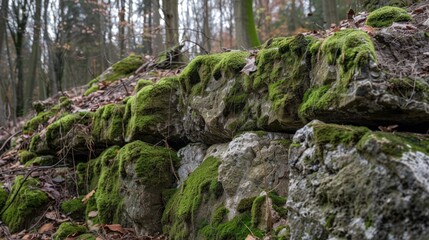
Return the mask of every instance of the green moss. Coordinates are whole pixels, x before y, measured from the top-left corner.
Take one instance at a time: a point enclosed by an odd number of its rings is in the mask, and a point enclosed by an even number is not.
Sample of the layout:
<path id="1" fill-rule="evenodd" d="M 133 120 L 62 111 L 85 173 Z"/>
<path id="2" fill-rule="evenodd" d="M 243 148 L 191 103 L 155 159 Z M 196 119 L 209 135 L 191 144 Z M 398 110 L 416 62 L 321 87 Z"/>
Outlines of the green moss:
<path id="1" fill-rule="evenodd" d="M 335 145 L 339 144 L 343 144 L 347 146 L 352 146 L 358 142 L 366 133 L 371 131 L 365 127 L 346 126 L 333 124 L 316 123 L 311 125 L 313 127 L 314 135 L 315 142 L 320 145 L 331 144 Z"/>
<path id="2" fill-rule="evenodd" d="M 118 62 L 112 65 L 112 70 L 117 73 L 126 75 L 132 73 L 140 67 L 143 63 L 142 57 L 137 55 L 132 54 Z"/>
<path id="3" fill-rule="evenodd" d="M 125 112 L 125 105 L 119 104 L 109 104 L 97 109 L 93 117 L 93 123 L 92 134 L 98 142 L 103 142 L 109 144 L 119 144 L 123 142 L 123 128 L 124 130 L 123 121 L 123 116 Z"/>
<path id="4" fill-rule="evenodd" d="M 88 112 L 78 112 L 80 113 L 69 114 L 64 116 L 48 126 L 46 129 L 46 140 L 49 146 L 54 149 L 58 148 L 61 142 L 66 136 L 68 134 L 73 130 L 73 126 L 76 124 L 89 125 L 92 120 L 92 114 L 94 113 Z M 69 136 L 74 139 L 79 139 L 79 132 L 75 132 Z M 82 133 L 84 135 L 86 134 Z"/>
<path id="5" fill-rule="evenodd" d="M 85 210 L 86 206 L 84 205 L 82 201 L 82 196 L 81 198 L 77 198 L 68 200 L 61 203 L 61 210 L 67 215 L 71 216 L 74 220 L 84 219 L 85 214 Z"/>
<path id="6" fill-rule="evenodd" d="M 88 230 L 84 226 L 68 222 L 65 222 L 60 225 L 58 229 L 53 236 L 53 239 L 56 240 L 60 240 L 65 239 L 69 236 L 81 234 L 86 232 Z"/>
<path id="7" fill-rule="evenodd" d="M 224 205 L 221 205 L 215 210 L 211 219 L 211 224 L 216 226 L 222 223 L 227 215 L 229 211 Z"/>
<path id="8" fill-rule="evenodd" d="M 10 196 L 16 196 L 15 198 L 11 197 L 6 201 L 5 206 L 9 206 L 1 216 L 2 221 L 8 226 L 11 232 L 16 232 L 30 226 L 29 224 L 40 211 L 43 211 L 44 207 L 49 201 L 48 196 L 38 188 L 39 183 L 36 179 L 28 178 L 25 182 L 23 176 L 17 176 L 14 183 Z M 19 191 L 19 189 L 22 184 L 22 186 Z"/>
<path id="9" fill-rule="evenodd" d="M 419 79 L 414 79 L 407 77 L 403 77 L 405 78 L 391 78 L 387 80 L 389 84 L 389 88 L 387 90 L 403 98 L 408 99 L 421 99 L 424 101 L 429 101 L 429 86 L 426 82 Z"/>
<path id="10" fill-rule="evenodd" d="M 50 119 L 54 117 L 58 117 L 67 112 L 72 104 L 72 101 L 66 97 L 61 97 L 59 103 L 56 105 L 47 110 L 39 112 L 38 113 L 37 115 L 28 121 L 27 121 L 23 127 L 23 131 L 25 134 L 29 134 L 34 132 L 34 131 L 38 130 L 42 127 L 46 126 Z"/>
<path id="11" fill-rule="evenodd" d="M 151 80 L 141 79 L 139 79 L 135 87 L 133 92 L 136 93 L 139 91 L 143 88 L 150 85 L 153 85 L 153 82 Z"/>
<path id="12" fill-rule="evenodd" d="M 84 96 L 86 96 L 90 95 L 90 94 L 95 92 L 99 90 L 99 86 L 98 85 L 94 85 L 92 86 L 88 89 L 85 91 Z"/>
<path id="13" fill-rule="evenodd" d="M 6 190 L 4 189 L 3 184 L 4 183 L 0 182 L 0 210 L 3 209 L 4 206 L 8 198 L 8 194 Z"/>
<path id="14" fill-rule="evenodd" d="M 260 238 L 264 237 L 264 233 L 260 230 L 256 228 L 252 227 L 250 214 L 246 213 L 245 214 L 241 214 L 235 217 L 231 220 L 221 224 L 217 225 L 208 225 L 202 228 L 199 232 L 203 239 L 217 239 L 221 240 L 236 239 L 244 239 L 250 234 L 254 234 L 255 237 Z"/>
<path id="15" fill-rule="evenodd" d="M 35 166 L 47 166 L 55 164 L 56 158 L 51 155 L 47 155 L 43 156 L 38 156 L 34 158 L 30 161 L 26 162 L 25 165 L 26 167 Z"/>
<path id="16" fill-rule="evenodd" d="M 218 79 L 225 75 L 232 76 L 236 74 L 244 67 L 246 63 L 246 59 L 249 55 L 249 52 L 239 51 L 231 52 L 201 56 L 196 57 L 183 71 L 180 76 L 180 81 L 182 89 L 187 93 L 191 93 L 194 95 L 201 95 L 209 81 L 213 77 Z"/>
<path id="17" fill-rule="evenodd" d="M 91 87 L 94 85 L 96 85 L 100 80 L 100 76 L 97 77 L 93 79 L 89 82 L 88 81 L 88 86 Z"/>
<path id="18" fill-rule="evenodd" d="M 278 213 L 281 218 L 286 219 L 287 217 L 288 210 L 286 208 L 275 205 L 272 206 L 274 210 Z"/>
<path id="19" fill-rule="evenodd" d="M 121 148 L 118 154 L 118 159 L 120 162 L 120 170 L 123 175 L 128 164 L 133 163 L 135 172 L 140 179 L 141 183 L 148 187 L 157 188 L 168 188 L 175 180 L 173 173 L 171 171 L 171 167 L 177 167 L 180 161 L 175 152 L 166 148 L 162 147 L 151 146 L 141 141 L 135 141 L 128 144 Z"/>
<path id="20" fill-rule="evenodd" d="M 89 233 L 87 233 L 85 234 L 79 235 L 76 240 L 96 240 L 96 237 L 93 235 Z"/>
<path id="21" fill-rule="evenodd" d="M 277 206 L 284 206 L 286 204 L 287 198 L 280 196 L 276 193 L 274 192 L 270 192 L 268 195 L 270 199 L 271 199 L 273 204 Z"/>
<path id="22" fill-rule="evenodd" d="M 157 82 L 157 84 L 147 86 L 142 89 L 132 98 L 127 103 L 123 119 L 126 123 L 125 130 L 126 128 L 125 141 L 140 140 L 155 143 L 164 138 L 158 133 L 158 125 L 164 123 L 169 120 L 169 116 L 173 114 L 175 106 L 171 103 L 171 99 L 175 96 L 179 83 L 177 77 L 173 77 L 169 78 L 164 78 Z"/>
<path id="23" fill-rule="evenodd" d="M 236 113 L 237 112 L 241 112 L 244 107 L 246 104 L 248 98 L 248 94 L 247 93 L 243 91 L 243 87 L 241 83 L 242 82 L 237 81 L 228 93 L 224 100 L 225 104 L 225 114 L 229 113 L 230 112 Z"/>
<path id="24" fill-rule="evenodd" d="M 429 155 L 429 138 L 424 135 L 409 133 L 399 133 L 377 132 L 371 132 L 364 135 L 357 145 L 357 149 L 362 151 L 365 144 L 369 141 L 373 139 L 379 141 L 380 148 L 380 152 L 392 156 L 401 157 L 404 152 L 413 151 L 418 151 Z"/>
<path id="25" fill-rule="evenodd" d="M 328 229 L 332 228 L 334 226 L 335 218 L 336 218 L 336 214 L 330 214 L 326 217 L 325 222 L 325 228 Z"/>
<path id="26" fill-rule="evenodd" d="M 212 182 L 217 182 L 218 168 L 220 162 L 217 158 L 209 157 L 203 161 L 201 165 L 193 172 L 188 177 L 181 187 L 168 202 L 162 217 L 162 223 L 164 227 L 163 232 L 168 235 L 170 239 L 185 239 L 189 237 L 189 230 L 187 225 L 193 223 L 193 216 L 200 206 L 202 202 L 206 201 L 209 197 L 216 197 L 214 192 L 210 191 L 211 187 L 209 186 L 217 185 Z M 212 187 L 212 191 L 217 188 Z"/>
<path id="27" fill-rule="evenodd" d="M 387 27 L 391 25 L 395 22 L 409 21 L 412 19 L 410 14 L 404 9 L 396 7 L 389 6 L 385 6 L 385 7 L 380 8 L 370 13 L 367 18 L 366 25 L 373 27 Z"/>
<path id="28" fill-rule="evenodd" d="M 375 49 L 370 37 L 364 32 L 360 30 L 350 29 L 346 29 L 337 32 L 324 40 L 320 47 L 319 58 L 320 66 L 316 73 L 318 82 L 312 89 L 307 90 L 299 109 L 299 116 L 304 119 L 312 119 L 317 113 L 317 111 L 325 110 L 340 105 L 344 94 L 348 90 L 348 85 L 352 79 L 353 75 L 360 71 L 362 65 L 368 65 L 369 61 L 376 61 Z M 334 68 L 337 73 L 335 82 L 332 82 L 327 76 L 330 68 Z"/>
<path id="29" fill-rule="evenodd" d="M 247 212 L 245 211 L 250 211 L 252 208 L 253 202 L 254 202 L 256 197 L 251 197 L 249 198 L 245 198 L 241 199 L 237 206 L 237 211 L 240 213 Z"/>
<path id="30" fill-rule="evenodd" d="M 259 223 L 262 213 L 262 207 L 265 202 L 265 200 L 266 196 L 260 196 L 256 197 L 252 204 L 251 213 L 251 226 L 256 227 Z"/>
<path id="31" fill-rule="evenodd" d="M 36 157 L 36 154 L 30 151 L 25 150 L 21 150 L 18 152 L 19 158 L 19 162 L 20 160 L 21 164 L 24 164 L 29 161 Z"/>

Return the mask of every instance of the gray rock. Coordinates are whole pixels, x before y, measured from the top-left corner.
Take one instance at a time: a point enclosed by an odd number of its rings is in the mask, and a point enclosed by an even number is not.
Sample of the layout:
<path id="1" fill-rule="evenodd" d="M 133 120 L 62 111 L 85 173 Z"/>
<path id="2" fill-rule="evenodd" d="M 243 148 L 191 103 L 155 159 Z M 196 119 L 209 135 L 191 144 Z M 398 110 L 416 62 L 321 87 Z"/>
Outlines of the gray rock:
<path id="1" fill-rule="evenodd" d="M 405 135 L 390 133 L 370 132 L 358 134 L 354 140 L 347 142 L 342 142 L 338 139 L 356 131 L 346 126 L 330 125 L 315 121 L 297 131 L 293 139 L 293 143 L 289 153 L 290 175 L 289 193 L 287 207 L 289 211 L 288 220 L 291 231 L 291 239 L 424 239 L 429 233 L 429 183 L 428 179 L 429 169 L 429 156 L 420 150 L 419 145 L 411 145 L 420 136 L 411 134 Z M 326 142 L 326 135 L 320 137 L 321 133 L 330 134 L 339 130 L 333 135 L 337 142 Z M 320 130 L 327 127 L 331 128 L 329 133 Z"/>
<path id="2" fill-rule="evenodd" d="M 199 143 L 194 143 L 188 145 L 177 152 L 179 158 L 181 159 L 180 166 L 177 171 L 178 177 L 179 177 L 179 181 L 177 182 L 178 188 L 182 184 L 187 177 L 200 165 L 203 160 L 206 153 L 207 147 L 205 144 Z"/>

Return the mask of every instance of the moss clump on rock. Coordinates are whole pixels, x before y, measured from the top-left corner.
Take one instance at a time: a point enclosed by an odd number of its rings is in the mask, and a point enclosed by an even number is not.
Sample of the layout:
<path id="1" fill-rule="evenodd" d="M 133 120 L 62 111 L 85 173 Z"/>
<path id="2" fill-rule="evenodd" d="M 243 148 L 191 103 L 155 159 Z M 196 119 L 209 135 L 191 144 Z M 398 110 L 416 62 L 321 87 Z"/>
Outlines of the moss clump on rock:
<path id="1" fill-rule="evenodd" d="M 67 200 L 62 203 L 61 204 L 61 209 L 65 214 L 70 216 L 74 219 L 77 220 L 84 219 L 85 211 L 86 206 L 84 204 L 82 201 L 82 197 L 80 198 L 78 198 Z"/>
<path id="2" fill-rule="evenodd" d="M 218 182 L 217 179 L 220 160 L 214 157 L 209 157 L 203 161 L 201 165 L 193 172 L 189 176 L 179 189 L 168 202 L 163 214 L 162 223 L 164 227 L 163 232 L 168 235 L 170 239 L 188 239 L 190 232 L 188 225 L 193 224 L 193 219 L 194 215 L 199 208 L 204 199 L 213 197 L 216 198 Z"/>
<path id="3" fill-rule="evenodd" d="M 123 120 L 126 122 L 125 131 L 125 140 L 128 142 L 134 140 L 143 140 L 147 142 L 155 143 L 164 138 L 159 131 L 159 129 L 168 124 L 169 116 L 173 116 L 175 107 L 171 102 L 176 98 L 176 91 L 179 85 L 178 78 L 176 77 L 171 77 L 169 78 L 164 78 L 157 82 L 157 84 L 144 87 L 134 96 L 127 101 Z"/>
<path id="4" fill-rule="evenodd" d="M 132 54 L 118 62 L 112 65 L 112 67 L 113 71 L 118 73 L 125 74 L 129 74 L 133 72 L 139 68 L 143 63 L 142 57 L 134 54 Z"/>
<path id="5" fill-rule="evenodd" d="M 54 156 L 50 155 L 45 155 L 43 156 L 38 156 L 27 162 L 25 164 L 26 167 L 35 166 L 46 166 L 55 164 L 56 159 Z"/>
<path id="6" fill-rule="evenodd" d="M 75 124 L 89 125 L 92 120 L 92 114 L 94 113 L 88 112 L 78 112 L 80 113 L 69 114 L 64 116 L 48 126 L 46 129 L 46 141 L 52 149 L 56 149 L 60 147 L 61 141 L 68 137 L 73 140 L 79 141 L 81 138 L 85 139 L 84 133 L 80 134 L 74 133 L 70 134 Z"/>
<path id="7" fill-rule="evenodd" d="M 69 236 L 81 234 L 86 232 L 88 230 L 84 226 L 68 222 L 64 222 L 66 223 L 62 223 L 58 229 L 53 236 L 53 239 L 56 240 L 60 240 L 65 239 Z"/>
<path id="8" fill-rule="evenodd" d="M 249 235 L 253 235 L 257 238 L 261 238 L 265 235 L 262 231 L 256 228 L 252 227 L 251 222 L 251 218 L 249 213 L 246 213 L 238 215 L 229 221 L 216 225 L 210 224 L 203 227 L 199 232 L 203 239 L 245 239 Z"/>
<path id="9" fill-rule="evenodd" d="M 108 104 L 98 109 L 95 113 L 93 117 L 93 123 L 92 134 L 97 141 L 109 144 L 119 144 L 123 142 L 123 128 L 124 130 L 123 121 L 123 116 L 125 112 L 125 105 L 119 104 Z"/>
<path id="10" fill-rule="evenodd" d="M 134 88 L 133 93 L 137 93 L 139 91 L 143 88 L 147 86 L 155 84 L 150 80 L 144 79 L 139 79 L 135 87 Z"/>
<path id="11" fill-rule="evenodd" d="M 410 14 L 404 9 L 396 7 L 389 6 L 385 6 L 385 7 L 380 8 L 370 13 L 368 17 L 367 18 L 366 25 L 373 27 L 387 27 L 391 25 L 395 22 L 410 21 L 412 18 Z"/>
<path id="12" fill-rule="evenodd" d="M 124 178 L 129 178 L 128 171 L 133 173 L 141 185 L 150 188 L 160 189 L 160 191 L 164 188 L 170 188 L 175 179 L 171 171 L 171 167 L 177 167 L 179 161 L 175 152 L 166 148 L 153 146 L 141 141 L 135 141 L 122 147 L 114 146 L 106 150 L 97 158 L 85 163 L 78 164 L 78 184 L 81 189 L 87 189 L 82 194 L 94 189 L 96 189 L 95 196 L 87 203 L 86 212 L 93 211 L 99 211 L 96 218 L 90 219 L 95 223 L 120 223 L 123 212 L 123 207 L 124 193 L 121 191 Z"/>
<path id="13" fill-rule="evenodd" d="M 36 157 L 36 154 L 30 151 L 25 150 L 21 150 L 18 152 L 19 158 L 19 162 L 20 160 L 21 164 L 24 164 Z"/>
<path id="14" fill-rule="evenodd" d="M 8 226 L 11 232 L 16 232 L 25 228 L 28 227 L 32 220 L 34 220 L 33 216 L 35 216 L 42 211 L 44 207 L 49 200 L 47 195 L 38 188 L 39 183 L 36 179 L 30 178 L 24 181 L 24 179 L 22 176 L 18 176 L 15 180 L 10 197 L 11 196 L 17 196 L 15 198 L 9 197 L 4 206 L 8 208 L 2 211 L 4 211 L 1 217 L 2 221 Z M 20 188 L 21 184 L 23 186 Z"/>
<path id="15" fill-rule="evenodd" d="M 52 107 L 48 110 L 38 112 L 38 114 L 27 122 L 25 124 L 23 128 L 23 133 L 28 134 L 38 130 L 39 126 L 41 126 L 45 125 L 48 121 L 50 119 L 53 117 L 57 116 L 57 117 L 68 111 L 72 103 L 71 100 L 65 97 L 61 97 L 58 104 Z"/>
<path id="16" fill-rule="evenodd" d="M 333 124 L 327 124 L 319 122 L 311 124 L 314 130 L 314 138 L 316 143 L 320 145 L 330 144 L 334 145 L 341 144 L 348 146 L 352 146 L 358 142 L 366 133 L 370 132 L 369 128 L 364 127 L 348 126 Z"/>
<path id="17" fill-rule="evenodd" d="M 86 96 L 90 95 L 90 94 L 95 92 L 99 90 L 99 86 L 98 85 L 94 85 L 92 86 L 88 89 L 85 91 L 84 96 Z"/>
<path id="18" fill-rule="evenodd" d="M 6 191 L 3 186 L 3 184 L 4 183 L 0 182 L 0 210 L 3 209 L 4 206 L 6 202 L 8 197 L 8 193 Z"/>
<path id="19" fill-rule="evenodd" d="M 320 55 L 321 61 L 319 69 L 316 69 L 316 82 L 314 86 L 306 91 L 302 103 L 299 108 L 299 114 L 302 119 L 307 119 L 311 118 L 319 111 L 325 111 L 332 107 L 337 107 L 341 105 L 342 95 L 346 93 L 348 86 L 354 75 L 360 71 L 361 66 L 366 65 L 371 61 L 376 61 L 375 48 L 368 34 L 360 30 L 350 29 L 346 29 L 337 32 L 324 40 L 320 47 Z M 333 81 L 326 76 L 329 74 L 330 69 L 334 69 L 335 75 Z"/>

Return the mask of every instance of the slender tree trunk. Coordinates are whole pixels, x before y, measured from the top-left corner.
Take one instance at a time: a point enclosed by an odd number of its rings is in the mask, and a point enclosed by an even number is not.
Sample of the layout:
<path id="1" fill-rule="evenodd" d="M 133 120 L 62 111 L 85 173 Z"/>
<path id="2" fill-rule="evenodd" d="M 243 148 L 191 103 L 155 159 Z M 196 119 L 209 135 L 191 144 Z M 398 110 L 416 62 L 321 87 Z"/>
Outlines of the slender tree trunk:
<path id="1" fill-rule="evenodd" d="M 260 44 L 256 29 L 253 14 L 253 0 L 235 0 L 234 3 L 234 11 L 236 27 L 236 40 L 238 48 L 250 48 L 258 46 Z"/>
<path id="2" fill-rule="evenodd" d="M 49 0 L 44 0 L 44 13 L 43 17 L 44 25 L 44 35 L 43 33 L 45 43 L 47 47 L 47 51 L 48 73 L 49 83 L 48 92 L 42 97 L 51 96 L 58 92 L 58 88 L 54 69 L 54 55 L 52 49 L 52 41 L 50 38 L 48 30 L 49 23 L 48 20 L 49 10 L 48 12 L 49 6 Z"/>
<path id="3" fill-rule="evenodd" d="M 152 21 L 152 0 L 144 0 L 144 11 L 143 9 L 144 15 L 144 20 L 143 25 L 144 23 L 143 36 L 143 50 L 144 54 L 152 55 L 153 54 L 152 47 L 152 30 L 153 26 Z"/>
<path id="4" fill-rule="evenodd" d="M 8 13 L 8 0 L 2 0 L 0 14 L 0 62 L 3 55 L 2 53 L 4 40 L 5 40 L 6 26 L 7 17 Z M 6 111 L 4 98 L 5 100 L 7 95 L 7 90 L 3 84 L 1 85 L 0 94 L 0 127 L 5 125 L 6 123 Z M 0 83 L 4 83 L 4 76 L 0 76 Z"/>
<path id="5" fill-rule="evenodd" d="M 323 8 L 325 24 L 325 28 L 331 27 L 329 26 L 334 23 L 337 24 L 338 22 L 337 9 L 336 0 L 323 0 Z"/>
<path id="6" fill-rule="evenodd" d="M 292 33 L 297 29 L 298 23 L 297 24 L 298 20 L 297 13 L 296 0 L 291 0 L 291 5 L 290 20 L 289 27 L 288 29 L 290 33 Z"/>
<path id="7" fill-rule="evenodd" d="M 34 18 L 34 23 L 33 38 L 30 68 L 29 74 L 29 78 L 27 82 L 26 93 L 26 98 L 28 99 L 25 103 L 24 108 L 25 112 L 27 112 L 33 100 L 33 95 L 36 81 L 37 77 L 37 72 L 39 60 L 39 55 L 40 57 L 39 51 L 41 23 L 41 18 L 42 0 L 35 0 L 36 8 Z M 43 86 L 38 86 L 41 87 Z"/>
<path id="8" fill-rule="evenodd" d="M 134 1 L 130 0 L 128 2 L 129 9 L 128 13 L 127 36 L 128 47 L 130 50 L 135 49 L 136 45 L 134 30 L 134 24 L 132 19 L 133 9 L 133 2 Z"/>
<path id="9" fill-rule="evenodd" d="M 22 53 L 22 49 L 24 45 L 24 40 L 26 28 L 28 17 L 27 0 L 22 3 L 17 3 L 13 8 L 16 14 L 17 26 L 16 33 L 10 26 L 9 28 L 11 31 L 14 41 L 16 56 L 17 81 L 16 92 L 17 101 L 17 105 L 16 112 L 17 116 L 22 116 L 24 113 L 24 101 L 25 103 L 24 94 L 24 85 L 25 81 L 24 76 L 24 68 L 23 64 L 24 64 Z"/>
<path id="10" fill-rule="evenodd" d="M 151 29 L 152 33 L 152 36 L 154 36 L 154 38 L 152 42 L 152 47 L 153 53 L 158 54 L 163 51 L 162 38 L 162 37 L 160 29 L 161 18 L 160 11 L 160 5 L 159 0 L 151 0 L 152 2 L 152 7 L 154 16 L 153 17 L 153 24 Z"/>
<path id="11" fill-rule="evenodd" d="M 178 28 L 179 28 L 178 15 L 178 0 L 163 0 L 163 7 L 164 17 L 166 28 L 166 48 L 168 49 L 173 47 L 179 43 Z"/>
<path id="12" fill-rule="evenodd" d="M 211 36 L 209 24 L 210 15 L 209 2 L 208 0 L 204 0 L 203 5 L 204 12 L 203 30 L 204 35 L 203 38 L 204 47 L 207 52 L 211 52 Z"/>
<path id="13" fill-rule="evenodd" d="M 220 38 L 219 36 L 220 43 L 219 41 L 220 47 L 221 49 L 223 46 L 223 37 L 224 39 L 223 32 L 224 32 L 223 28 L 224 22 L 223 23 L 224 19 L 223 8 L 224 8 L 223 4 L 223 0 L 219 0 L 218 4 L 218 9 L 220 13 L 220 22 L 219 26 L 220 28 L 219 32 Z"/>
<path id="14" fill-rule="evenodd" d="M 125 17 L 125 0 L 120 0 L 119 20 L 119 42 L 120 54 L 120 58 L 123 58 L 125 55 L 125 24 L 126 26 Z"/>

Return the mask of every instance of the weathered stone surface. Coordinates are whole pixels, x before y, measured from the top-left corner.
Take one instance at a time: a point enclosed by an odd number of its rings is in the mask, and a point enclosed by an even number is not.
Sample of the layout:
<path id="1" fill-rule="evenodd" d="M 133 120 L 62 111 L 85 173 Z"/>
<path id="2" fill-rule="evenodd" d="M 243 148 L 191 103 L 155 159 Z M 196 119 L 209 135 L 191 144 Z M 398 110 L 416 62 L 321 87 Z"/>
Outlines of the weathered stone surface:
<path id="1" fill-rule="evenodd" d="M 428 138 L 421 135 L 374 132 L 349 126 L 330 125 L 314 121 L 295 133 L 289 154 L 290 174 L 289 194 L 287 204 L 291 239 L 423 239 L 429 234 L 428 228 L 429 212 L 429 183 L 427 179 L 429 171 Z"/>
<path id="2" fill-rule="evenodd" d="M 178 151 L 177 154 L 180 159 L 180 166 L 177 171 L 177 174 L 179 178 L 177 185 L 180 186 L 186 179 L 201 163 L 203 161 L 208 147 L 204 144 L 200 143 L 193 143 L 186 146 Z"/>

